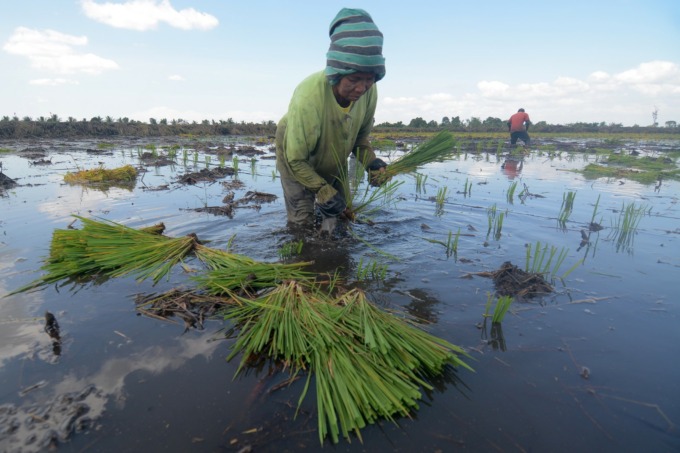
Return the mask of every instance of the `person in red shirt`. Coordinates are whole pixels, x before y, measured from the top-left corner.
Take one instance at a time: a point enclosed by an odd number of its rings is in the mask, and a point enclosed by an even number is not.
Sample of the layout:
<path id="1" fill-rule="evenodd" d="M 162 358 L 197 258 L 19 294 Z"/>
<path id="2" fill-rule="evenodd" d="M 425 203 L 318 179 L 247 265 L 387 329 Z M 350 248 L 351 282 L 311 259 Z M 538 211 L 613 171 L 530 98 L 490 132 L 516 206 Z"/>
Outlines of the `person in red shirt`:
<path id="1" fill-rule="evenodd" d="M 513 114 L 507 122 L 508 128 L 510 132 L 511 144 L 515 145 L 518 139 L 522 140 L 525 146 L 530 145 L 530 138 L 527 132 L 531 123 L 528 115 L 523 108 L 520 108 L 517 113 Z"/>

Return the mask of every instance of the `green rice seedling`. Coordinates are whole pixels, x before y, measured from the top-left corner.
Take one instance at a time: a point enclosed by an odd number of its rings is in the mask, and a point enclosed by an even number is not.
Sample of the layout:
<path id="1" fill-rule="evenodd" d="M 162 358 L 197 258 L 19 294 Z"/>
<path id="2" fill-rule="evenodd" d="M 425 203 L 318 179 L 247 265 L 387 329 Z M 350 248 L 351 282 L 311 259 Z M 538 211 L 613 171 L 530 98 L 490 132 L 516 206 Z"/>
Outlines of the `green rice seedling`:
<path id="1" fill-rule="evenodd" d="M 497 209 L 497 205 L 495 203 L 491 207 L 487 209 L 487 217 L 488 223 L 487 240 L 493 231 L 494 239 L 499 240 L 502 234 L 502 230 L 504 219 L 506 213 L 501 212 Z"/>
<path id="2" fill-rule="evenodd" d="M 198 151 L 195 151 L 193 155 L 193 166 L 196 167 L 198 165 L 199 155 Z"/>
<path id="3" fill-rule="evenodd" d="M 97 143 L 97 149 L 103 150 L 106 149 L 110 149 L 114 147 L 115 146 L 113 143 L 105 142 L 101 142 Z M 1 153 L 1 149 L 0 151 Z"/>
<path id="4" fill-rule="evenodd" d="M 435 199 L 436 207 L 436 211 L 438 215 L 441 215 L 443 211 L 444 204 L 446 200 L 446 197 L 448 189 L 445 185 L 444 187 L 438 189 L 438 191 Z"/>
<path id="5" fill-rule="evenodd" d="M 484 148 L 484 144 L 482 140 L 476 142 L 476 150 L 478 154 L 482 152 Z"/>
<path id="6" fill-rule="evenodd" d="M 598 197 L 594 206 L 594 208 L 591 216 L 590 225 L 588 226 L 593 226 L 595 223 L 595 219 L 597 215 L 598 208 L 600 200 L 600 194 L 598 194 Z M 601 219 L 600 222 L 598 223 L 601 223 Z"/>
<path id="7" fill-rule="evenodd" d="M 496 156 L 498 156 L 502 153 L 503 145 L 504 147 L 504 142 L 503 140 L 499 140 L 497 143 L 496 148 Z"/>
<path id="8" fill-rule="evenodd" d="M 206 169 L 210 168 L 211 161 L 211 157 L 210 155 L 206 155 L 204 156 L 205 162 L 205 167 Z"/>
<path id="9" fill-rule="evenodd" d="M 185 166 L 187 165 L 188 157 L 188 151 L 187 149 L 183 149 L 183 165 Z"/>
<path id="10" fill-rule="evenodd" d="M 623 250 L 632 251 L 634 240 L 640 221 L 645 214 L 649 214 L 652 210 L 644 205 L 636 205 L 634 201 L 627 205 L 623 201 L 616 223 L 612 223 L 612 228 L 608 239 L 615 240 L 617 252 Z"/>
<path id="11" fill-rule="evenodd" d="M 255 157 L 251 157 L 250 161 L 250 165 L 251 175 L 252 176 L 254 177 L 256 173 L 257 160 Z"/>
<path id="12" fill-rule="evenodd" d="M 461 234 L 460 227 L 454 237 L 452 231 L 449 231 L 446 241 L 436 240 L 438 239 L 422 238 L 429 242 L 442 245 L 446 248 L 446 254 L 447 258 L 451 256 L 457 256 L 459 239 Z"/>
<path id="13" fill-rule="evenodd" d="M 298 255 L 302 252 L 303 244 L 302 239 L 297 241 L 293 241 L 284 243 L 279 249 L 278 252 L 279 256 L 282 260 L 286 260 Z"/>
<path id="14" fill-rule="evenodd" d="M 172 267 L 193 251 L 197 244 L 196 237 L 169 238 L 158 233 L 158 228 L 134 229 L 111 221 L 89 219 L 74 215 L 83 225 L 82 229 L 54 230 L 50 250 L 50 254 L 41 269 L 47 273 L 28 285 L 16 291 L 16 293 L 35 289 L 64 280 L 75 282 L 90 279 L 96 276 L 112 278 L 132 275 L 139 281 L 151 278 L 155 284 L 167 275 Z"/>
<path id="15" fill-rule="evenodd" d="M 525 272 L 541 274 L 548 277 L 552 280 L 556 278 L 564 279 L 584 261 L 580 260 L 576 263 L 562 275 L 558 277 L 558 272 L 568 255 L 569 249 L 564 247 L 558 249 L 554 246 L 546 244 L 542 245 L 538 240 L 532 250 L 532 244 L 527 244 L 526 253 Z"/>
<path id="16" fill-rule="evenodd" d="M 469 178 L 466 178 L 463 191 L 461 192 L 465 197 L 470 196 L 471 196 L 471 192 L 472 184 L 469 180 Z"/>
<path id="17" fill-rule="evenodd" d="M 500 212 L 496 219 L 495 218 L 494 229 L 494 239 L 499 241 L 502 235 L 502 229 L 505 216 L 506 212 Z"/>
<path id="18" fill-rule="evenodd" d="M 510 185 L 506 193 L 506 198 L 509 204 L 513 204 L 514 200 L 514 194 L 516 190 L 518 183 L 518 181 L 513 181 Z"/>
<path id="19" fill-rule="evenodd" d="M 425 182 L 427 181 L 428 175 L 424 175 L 424 174 L 419 173 L 417 174 L 416 175 L 416 193 L 421 194 L 421 193 L 425 193 Z"/>
<path id="20" fill-rule="evenodd" d="M 576 192 L 569 191 L 563 194 L 563 200 L 558 218 L 558 222 L 561 227 L 564 228 L 566 227 L 566 223 L 568 220 L 573 210 L 573 206 L 576 194 Z"/>
<path id="21" fill-rule="evenodd" d="M 464 144 L 463 145 L 463 140 L 459 140 L 455 142 L 456 155 L 460 155 L 462 151 Z"/>
<path id="22" fill-rule="evenodd" d="M 341 436 L 349 440 L 352 433 L 361 440 L 361 428 L 382 418 L 392 420 L 397 416 L 405 416 L 418 405 L 422 390 L 432 390 L 431 378 L 441 374 L 446 366 L 470 368 L 462 359 L 470 357 L 461 348 L 420 330 L 407 318 L 382 310 L 370 303 L 362 291 L 354 289 L 335 297 L 314 287 L 289 281 L 256 299 L 232 295 L 236 304 L 226 312 L 226 317 L 236 325 L 239 333 L 226 360 L 231 360 L 238 355 L 242 357 L 237 374 L 245 368 L 250 358 L 261 356 L 284 363 L 292 376 L 307 372 L 307 379 L 297 403 L 299 408 L 310 388 L 316 391 L 318 430 L 321 444 L 327 437 L 336 444 Z"/>
<path id="23" fill-rule="evenodd" d="M 376 260 L 371 260 L 365 265 L 364 265 L 362 256 L 357 266 L 356 274 L 359 281 L 364 281 L 371 280 L 382 281 L 386 278 L 387 270 L 387 265 L 378 263 Z"/>
<path id="24" fill-rule="evenodd" d="M 272 181 L 275 181 L 277 178 L 277 169 L 273 169 L 272 172 Z"/>
<path id="25" fill-rule="evenodd" d="M 495 306 L 492 318 L 492 323 L 497 324 L 502 322 L 513 301 L 513 297 L 508 295 L 498 297 Z"/>
<path id="26" fill-rule="evenodd" d="M 272 288 L 287 280 L 294 280 L 305 282 L 313 280 L 313 275 L 303 270 L 309 263 L 270 263 L 257 261 L 251 258 L 221 250 L 212 249 L 199 244 L 195 250 L 196 256 L 209 268 L 207 273 L 193 277 L 199 288 L 213 295 L 229 295 L 233 292 L 241 292 L 247 294 L 261 289 Z"/>
<path id="27" fill-rule="evenodd" d="M 388 179 L 400 174 L 406 174 L 415 172 L 420 167 L 429 163 L 445 161 L 454 157 L 454 139 L 451 133 L 447 131 L 441 131 L 433 137 L 417 146 L 410 152 L 404 154 L 392 162 L 385 168 L 385 172 L 380 177 Z"/>
<path id="28" fill-rule="evenodd" d="M 237 156 L 233 156 L 232 162 L 233 170 L 234 168 L 234 173 L 235 175 L 238 174 L 239 168 L 239 161 Z"/>
<path id="29" fill-rule="evenodd" d="M 226 158 L 224 153 L 220 153 L 222 154 L 219 154 L 219 168 L 224 168 L 226 164 Z"/>
<path id="30" fill-rule="evenodd" d="M 392 202 L 395 193 L 404 181 L 385 181 L 377 187 L 374 187 L 366 181 L 363 165 L 357 164 L 346 168 L 338 161 L 338 168 L 341 170 L 338 176 L 338 179 L 344 188 L 346 196 L 347 208 L 345 213 L 353 222 L 358 215 L 369 216 L 384 206 Z"/>

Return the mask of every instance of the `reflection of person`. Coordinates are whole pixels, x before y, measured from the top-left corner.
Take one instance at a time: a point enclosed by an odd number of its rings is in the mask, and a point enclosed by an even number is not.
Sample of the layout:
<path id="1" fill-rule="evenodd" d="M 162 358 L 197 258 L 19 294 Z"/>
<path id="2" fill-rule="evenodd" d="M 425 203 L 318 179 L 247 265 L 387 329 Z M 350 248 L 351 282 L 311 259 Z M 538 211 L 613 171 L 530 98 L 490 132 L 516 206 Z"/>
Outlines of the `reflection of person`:
<path id="1" fill-rule="evenodd" d="M 507 122 L 508 128 L 510 132 L 511 144 L 515 145 L 518 139 L 522 140 L 525 145 L 529 145 L 530 141 L 528 130 L 531 123 L 528 115 L 523 108 L 520 108 L 517 113 L 513 114 Z"/>
<path id="2" fill-rule="evenodd" d="M 286 113 L 277 125 L 276 140 L 277 168 L 281 177 L 289 225 L 313 225 L 315 200 L 323 218 L 338 218 L 346 208 L 346 196 L 340 176 L 347 173 L 347 163 L 350 153 L 354 153 L 367 171 L 384 171 L 386 164 L 376 157 L 369 141 L 377 100 L 377 88 L 374 84 L 385 76 L 385 61 L 382 55 L 383 35 L 365 10 L 343 8 L 331 22 L 329 33 L 331 40 L 325 71 L 314 73 L 301 82 L 295 90 Z"/>
<path id="3" fill-rule="evenodd" d="M 518 159 L 512 158 L 507 158 L 501 166 L 503 173 L 511 180 L 520 175 L 523 167 L 523 161 Z"/>

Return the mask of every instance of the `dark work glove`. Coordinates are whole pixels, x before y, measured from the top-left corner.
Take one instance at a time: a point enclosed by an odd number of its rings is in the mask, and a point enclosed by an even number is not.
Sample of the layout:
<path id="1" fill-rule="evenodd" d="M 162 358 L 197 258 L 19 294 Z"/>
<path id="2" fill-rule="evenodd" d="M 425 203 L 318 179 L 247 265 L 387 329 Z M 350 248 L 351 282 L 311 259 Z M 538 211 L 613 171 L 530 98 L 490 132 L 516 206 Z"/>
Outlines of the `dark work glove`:
<path id="1" fill-rule="evenodd" d="M 334 188 L 330 185 L 324 185 L 317 193 L 317 204 L 321 213 L 324 218 L 335 217 L 339 216 L 347 207 L 343 196 Z"/>
<path id="2" fill-rule="evenodd" d="M 387 167 L 387 164 L 382 160 L 378 158 L 376 158 L 367 166 L 367 170 L 372 171 L 379 171 L 381 167 L 382 168 Z"/>
<path id="3" fill-rule="evenodd" d="M 382 159 L 376 158 L 367 166 L 367 170 L 369 174 L 369 179 L 371 186 L 377 187 L 389 180 L 380 170 L 387 167 L 387 165 Z"/>
<path id="4" fill-rule="evenodd" d="M 336 193 L 336 194 L 323 204 L 319 204 L 318 206 L 322 216 L 324 218 L 338 217 L 346 208 L 346 203 L 344 199 L 340 193 Z"/>

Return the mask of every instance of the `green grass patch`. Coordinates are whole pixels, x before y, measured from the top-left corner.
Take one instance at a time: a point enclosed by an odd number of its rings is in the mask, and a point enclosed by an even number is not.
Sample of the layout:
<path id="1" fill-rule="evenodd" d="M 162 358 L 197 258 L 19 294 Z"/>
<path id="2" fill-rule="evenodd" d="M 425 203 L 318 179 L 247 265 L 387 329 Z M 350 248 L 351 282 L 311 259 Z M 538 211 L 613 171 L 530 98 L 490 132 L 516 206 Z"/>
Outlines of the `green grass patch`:
<path id="1" fill-rule="evenodd" d="M 6 153 L 10 153 L 14 151 L 13 150 L 6 148 L 0 148 L 0 154 Z"/>

